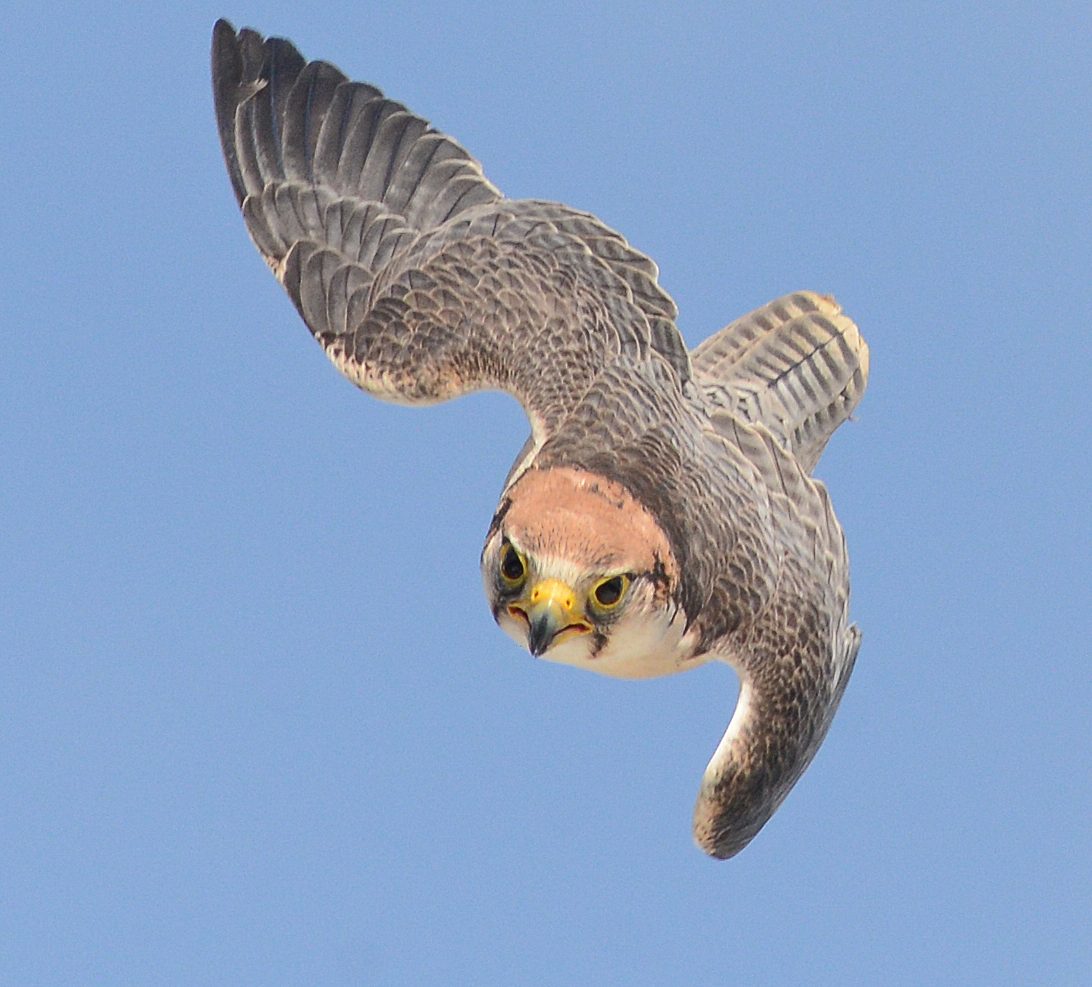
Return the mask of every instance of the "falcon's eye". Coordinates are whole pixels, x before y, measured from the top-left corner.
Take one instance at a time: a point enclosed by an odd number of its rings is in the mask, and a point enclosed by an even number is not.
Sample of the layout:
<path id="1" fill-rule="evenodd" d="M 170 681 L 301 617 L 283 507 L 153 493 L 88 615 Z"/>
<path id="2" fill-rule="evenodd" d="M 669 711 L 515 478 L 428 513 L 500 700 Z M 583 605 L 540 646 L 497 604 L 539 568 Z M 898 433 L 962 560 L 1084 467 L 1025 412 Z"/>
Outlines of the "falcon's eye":
<path id="1" fill-rule="evenodd" d="M 591 596 L 593 602 L 598 609 L 608 611 L 613 609 L 620 604 L 629 586 L 629 577 L 623 574 L 619 574 L 601 581 L 592 589 Z"/>
<path id="2" fill-rule="evenodd" d="M 522 556 L 509 542 L 505 542 L 501 550 L 500 563 L 500 573 L 503 581 L 508 588 L 517 589 L 522 585 L 526 578 L 527 571 L 525 562 Z"/>

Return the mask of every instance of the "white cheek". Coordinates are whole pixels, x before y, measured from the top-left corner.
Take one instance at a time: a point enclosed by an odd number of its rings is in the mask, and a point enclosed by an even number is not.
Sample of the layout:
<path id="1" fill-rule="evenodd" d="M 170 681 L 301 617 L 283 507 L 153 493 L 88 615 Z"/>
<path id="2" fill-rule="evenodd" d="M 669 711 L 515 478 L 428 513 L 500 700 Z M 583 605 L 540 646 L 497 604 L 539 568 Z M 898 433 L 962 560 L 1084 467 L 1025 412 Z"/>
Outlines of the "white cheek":
<path id="1" fill-rule="evenodd" d="M 503 609 L 497 614 L 497 622 L 501 629 L 521 647 L 527 650 L 528 646 L 528 629 L 525 622 L 512 616 Z"/>
<path id="2" fill-rule="evenodd" d="M 685 635 L 685 619 L 677 612 L 673 619 L 663 611 L 645 614 L 634 613 L 627 619 L 619 620 L 613 629 L 604 648 L 597 657 L 587 662 L 584 666 L 601 674 L 617 678 L 640 679 L 671 675 L 699 664 L 692 659 L 693 646 L 692 635 Z"/>

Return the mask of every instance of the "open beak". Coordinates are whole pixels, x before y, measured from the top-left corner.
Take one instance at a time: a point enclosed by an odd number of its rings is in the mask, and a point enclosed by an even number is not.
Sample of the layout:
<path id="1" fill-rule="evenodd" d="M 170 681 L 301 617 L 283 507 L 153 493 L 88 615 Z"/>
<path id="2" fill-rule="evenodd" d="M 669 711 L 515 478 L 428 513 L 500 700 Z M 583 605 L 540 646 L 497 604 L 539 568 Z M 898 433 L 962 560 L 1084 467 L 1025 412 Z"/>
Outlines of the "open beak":
<path id="1" fill-rule="evenodd" d="M 528 647 L 533 656 L 540 657 L 561 636 L 590 632 L 591 628 L 576 604 L 576 595 L 572 588 L 560 580 L 549 578 L 536 583 L 526 595 L 509 606 L 509 612 L 512 616 L 524 619 L 528 625 Z"/>

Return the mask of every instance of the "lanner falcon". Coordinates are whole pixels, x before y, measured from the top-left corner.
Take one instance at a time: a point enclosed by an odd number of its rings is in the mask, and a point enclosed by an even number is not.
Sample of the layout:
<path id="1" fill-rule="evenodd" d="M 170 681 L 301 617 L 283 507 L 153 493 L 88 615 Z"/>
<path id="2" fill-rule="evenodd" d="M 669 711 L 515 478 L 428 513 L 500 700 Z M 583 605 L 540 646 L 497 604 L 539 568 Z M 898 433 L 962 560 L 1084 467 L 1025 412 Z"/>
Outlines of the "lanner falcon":
<path id="1" fill-rule="evenodd" d="M 434 403 L 486 388 L 508 392 L 522 402 L 532 432 L 507 479 L 480 558 L 485 589 L 496 623 L 535 656 L 620 678 L 661 677 L 719 659 L 734 667 L 742 683 L 734 714 L 702 777 L 694 818 L 694 838 L 705 852 L 724 859 L 738 853 L 760 830 L 807 767 L 828 730 L 854 664 L 861 637 L 847 617 L 849 593 L 846 546 L 825 487 L 809 475 L 833 431 L 851 414 L 866 386 L 869 353 L 855 326 L 831 297 L 802 291 L 776 300 L 732 323 L 689 352 L 675 325 L 676 305 L 657 284 L 657 266 L 593 216 L 552 202 L 506 199 L 463 148 L 369 84 L 351 82 L 331 63 L 305 61 L 292 44 L 218 22 L 211 43 L 215 108 L 227 168 L 250 235 L 334 365 L 358 387 L 380 398 L 408 404 Z"/>

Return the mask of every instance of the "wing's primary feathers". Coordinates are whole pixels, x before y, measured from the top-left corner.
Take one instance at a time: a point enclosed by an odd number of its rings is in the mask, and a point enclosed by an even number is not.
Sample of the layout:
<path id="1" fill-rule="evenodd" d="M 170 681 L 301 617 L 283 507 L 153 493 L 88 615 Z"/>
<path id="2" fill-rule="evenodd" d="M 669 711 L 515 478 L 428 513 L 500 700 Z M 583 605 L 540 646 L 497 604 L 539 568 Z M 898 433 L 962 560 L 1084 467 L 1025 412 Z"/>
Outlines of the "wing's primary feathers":
<path id="1" fill-rule="evenodd" d="M 502 194 L 485 179 L 477 162 L 458 143 L 440 134 L 371 85 L 351 82 L 335 67 L 323 61 L 306 62 L 290 42 L 275 38 L 266 40 L 248 28 L 236 33 L 229 23 L 220 20 L 215 27 L 213 42 L 213 84 L 221 141 L 239 203 L 268 189 L 320 188 L 347 202 L 381 204 L 385 213 L 398 216 L 413 230 L 431 229 L 469 206 L 499 200 Z M 279 219 L 292 220 L 287 211 L 268 207 L 266 221 L 274 233 Z"/>

